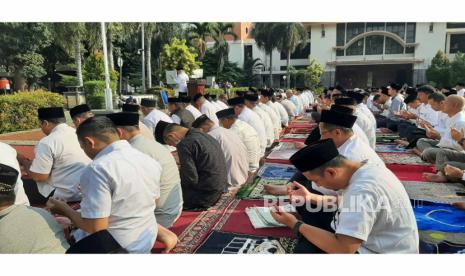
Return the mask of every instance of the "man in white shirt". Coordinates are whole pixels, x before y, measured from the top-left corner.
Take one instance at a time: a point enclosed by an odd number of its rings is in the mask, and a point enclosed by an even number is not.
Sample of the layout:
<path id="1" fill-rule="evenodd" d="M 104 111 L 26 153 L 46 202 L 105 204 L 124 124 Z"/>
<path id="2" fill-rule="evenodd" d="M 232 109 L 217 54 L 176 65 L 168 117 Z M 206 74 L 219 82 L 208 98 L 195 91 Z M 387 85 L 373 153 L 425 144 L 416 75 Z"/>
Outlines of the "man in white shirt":
<path id="1" fill-rule="evenodd" d="M 189 111 L 194 117 L 195 120 L 203 114 L 195 107 L 191 104 L 191 100 L 192 100 L 190 96 L 180 96 L 180 101 L 185 109 Z"/>
<path id="2" fill-rule="evenodd" d="M 364 102 L 365 96 L 362 92 L 358 92 L 350 91 L 352 92 L 348 92 L 348 96 L 354 99 L 356 103 L 355 107 L 358 112 L 356 113 L 362 113 L 368 119 L 370 123 L 372 128 L 376 131 L 377 126 L 376 125 L 376 119 L 373 114 L 368 108 Z"/>
<path id="3" fill-rule="evenodd" d="M 389 95 L 389 90 L 386 86 L 381 88 L 381 93 L 379 94 L 379 98 L 375 97 L 374 100 L 374 104 L 380 112 L 379 114 L 375 116 L 376 120 L 377 128 L 383 128 L 387 127 L 387 118 L 389 114 L 389 110 L 391 103 L 391 98 Z"/>
<path id="4" fill-rule="evenodd" d="M 259 138 L 261 150 L 260 156 L 264 156 L 266 150 L 267 144 L 267 136 L 264 124 L 258 115 L 246 106 L 245 105 L 245 101 L 243 97 L 237 97 L 228 100 L 228 104 L 234 108 L 235 113 L 239 119 L 247 123 L 256 130 Z"/>
<path id="5" fill-rule="evenodd" d="M 187 82 L 189 81 L 189 77 L 188 76 L 183 69 L 183 67 L 181 66 L 176 69 L 177 71 L 177 76 L 175 80 L 175 82 L 178 88 L 178 93 L 182 94 L 186 94 L 187 92 Z"/>
<path id="6" fill-rule="evenodd" d="M 232 107 L 227 109 L 223 110 L 216 113 L 222 127 L 229 129 L 235 132 L 241 140 L 245 146 L 247 151 L 247 158 L 249 165 L 249 172 L 254 173 L 259 167 L 259 162 L 261 157 L 261 151 L 259 138 L 257 132 L 248 124 L 238 119 Z"/>
<path id="7" fill-rule="evenodd" d="M 272 120 L 269 115 L 269 114 L 259 107 L 258 106 L 258 95 L 254 94 L 245 94 L 244 96 L 245 104 L 248 108 L 254 112 L 259 116 L 265 127 L 266 134 L 267 138 L 267 147 L 271 147 L 275 139 L 275 133 L 274 129 L 275 125 L 273 124 Z"/>
<path id="8" fill-rule="evenodd" d="M 369 143 L 369 146 L 373 149 L 375 149 L 376 143 L 376 130 L 373 125 L 370 121 L 365 115 L 365 114 L 355 107 L 355 100 L 352 98 L 339 98 L 335 100 L 335 105 L 341 105 L 349 108 L 353 110 L 353 116 L 354 114 L 357 118 L 356 124 L 362 129 L 368 139 Z"/>
<path id="9" fill-rule="evenodd" d="M 82 123 L 77 130 L 77 135 L 84 151 L 93 161 L 85 170 L 81 177 L 80 181 L 82 192 L 81 211 L 77 212 L 61 201 L 52 198 L 47 202 L 47 206 L 51 211 L 68 217 L 78 229 L 73 236 L 78 240 L 90 234 L 107 229 L 110 233 L 121 246 L 131 253 L 150 253 L 157 236 L 157 223 L 154 214 L 156 205 L 155 201 L 160 197 L 160 185 L 161 167 L 159 163 L 149 156 L 135 149 L 126 141 L 120 140 L 116 129 L 111 120 L 105 117 L 93 117 Z"/>
<path id="10" fill-rule="evenodd" d="M 15 149 L 9 145 L 4 143 L 0 142 L 0 164 L 2 164 L 11 167 L 20 173 L 20 167 L 17 158 L 17 153 Z M 24 205 L 29 206 L 29 200 L 25 192 L 21 178 L 21 175 L 19 175 L 14 186 L 14 192 L 16 196 L 14 204 L 19 205 Z"/>
<path id="11" fill-rule="evenodd" d="M 405 105 L 403 96 L 399 93 L 401 86 L 397 84 L 393 83 L 387 88 L 389 89 L 388 93 L 391 98 L 391 104 L 388 110 L 389 110 L 387 118 L 388 118 L 387 124 L 387 128 L 388 128 L 393 131 L 397 131 L 397 127 L 400 121 L 399 116 L 400 112 L 406 110 L 406 105 Z"/>
<path id="12" fill-rule="evenodd" d="M 83 105 L 78 105 L 70 109 L 70 117 L 72 118 L 74 126 L 77 128 L 82 122 L 89 118 L 94 116 L 94 115 L 91 111 L 90 107 L 86 104 L 81 104 Z"/>
<path id="13" fill-rule="evenodd" d="M 415 218 L 409 198 L 402 184 L 392 172 L 385 167 L 367 163 L 351 161 L 340 155 L 333 141 L 328 139 L 306 147 L 292 156 L 290 160 L 305 177 L 318 185 L 338 192 L 338 196 L 318 195 L 310 192 L 303 186 L 295 182 L 289 187 L 288 193 L 293 203 L 302 206 L 304 201 L 319 206 L 321 211 L 336 211 L 330 230 L 326 230 L 310 225 L 298 220 L 295 216 L 282 210 L 279 206 L 272 209 L 272 216 L 278 221 L 293 229 L 294 233 L 301 235 L 317 248 L 326 253 L 359 253 L 363 254 L 378 253 L 419 253 L 419 236 Z"/>
<path id="14" fill-rule="evenodd" d="M 294 103 L 288 99 L 289 95 L 291 95 L 292 91 L 288 90 L 285 95 L 282 96 L 282 100 L 279 102 L 283 105 L 287 112 L 289 116 L 289 119 L 292 119 L 297 116 L 297 114 L 296 107 Z M 278 99 L 279 101 L 279 98 Z"/>
<path id="15" fill-rule="evenodd" d="M 274 135 L 274 140 L 278 140 L 282 129 L 281 124 L 280 116 L 278 112 L 278 115 L 273 108 L 270 98 L 273 96 L 273 92 L 270 90 L 261 90 L 261 95 L 259 99 L 259 102 L 258 107 L 265 111 L 269 116 L 273 125 Z"/>
<path id="16" fill-rule="evenodd" d="M 273 109 L 281 123 L 281 128 L 284 127 L 282 126 L 287 127 L 289 119 L 289 115 L 287 113 L 285 109 L 280 103 L 276 101 L 276 97 L 272 91 L 268 91 L 270 92 L 262 93 L 261 97 L 263 97 L 263 100 L 262 100 L 265 104 Z"/>
<path id="17" fill-rule="evenodd" d="M 35 181 L 41 195 L 46 198 L 54 191 L 54 196 L 61 198 L 69 202 L 81 200 L 81 195 L 79 191 L 79 180 L 85 168 L 91 161 L 84 153 L 79 144 L 75 129 L 67 125 L 64 113 L 63 108 L 59 107 L 51 107 L 49 108 L 38 108 L 38 115 L 41 129 L 47 136 L 41 139 L 35 148 L 35 159 L 31 161 L 22 156 L 18 156 L 19 163 L 23 165 L 31 179 Z"/>
<path id="18" fill-rule="evenodd" d="M 155 139 L 154 135 L 144 123 L 139 120 L 138 127 L 139 125 L 139 129 L 142 135 L 148 139 L 151 140 L 155 141 Z M 123 104 L 122 107 L 122 112 L 129 112 L 137 114 L 139 117 L 140 106 L 136 104 Z"/>
<path id="19" fill-rule="evenodd" d="M 226 161 L 226 167 L 228 171 L 228 183 L 230 187 L 238 187 L 246 183 L 248 178 L 248 172 L 249 170 L 247 156 L 247 150 L 240 138 L 234 131 L 216 125 L 205 115 L 204 115 L 195 120 L 192 127 L 201 129 L 203 132 L 208 134 L 217 140 L 220 145 Z"/>
<path id="20" fill-rule="evenodd" d="M 210 96 L 212 100 L 211 102 L 217 107 L 217 112 L 225 109 L 229 108 L 225 103 L 220 100 L 219 101 L 217 95 L 213 94 L 214 95 L 210 95 Z"/>
<path id="21" fill-rule="evenodd" d="M 148 128 L 152 134 L 153 134 L 157 125 L 159 121 L 164 121 L 169 123 L 173 123 L 173 120 L 165 113 L 157 109 L 156 108 L 156 100 L 152 99 L 145 98 L 141 100 L 141 110 L 144 116 L 143 122 Z"/>
<path id="22" fill-rule="evenodd" d="M 193 103 L 196 108 L 201 111 L 201 113 L 205 115 L 209 118 L 217 125 L 219 125 L 219 122 L 217 116 L 216 118 L 216 113 L 217 111 L 215 106 L 205 99 L 204 94 L 203 96 L 200 92 L 193 97 Z"/>
<path id="23" fill-rule="evenodd" d="M 437 153 L 443 148 L 452 149 L 452 150 L 461 151 L 463 150 L 461 146 L 452 138 L 451 133 L 452 129 L 455 129 L 459 131 L 465 130 L 465 115 L 463 111 L 465 104 L 465 99 L 457 95 L 451 95 L 446 98 L 444 105 L 444 112 L 450 117 L 446 123 L 446 130 L 444 134 L 439 141 L 435 144 L 428 141 L 424 141 L 421 139 L 417 142 L 417 146 L 419 149 L 423 149 L 421 156 L 424 160 L 434 164 L 436 163 L 436 168 L 441 171 L 443 164 L 438 163 L 436 157 Z"/>

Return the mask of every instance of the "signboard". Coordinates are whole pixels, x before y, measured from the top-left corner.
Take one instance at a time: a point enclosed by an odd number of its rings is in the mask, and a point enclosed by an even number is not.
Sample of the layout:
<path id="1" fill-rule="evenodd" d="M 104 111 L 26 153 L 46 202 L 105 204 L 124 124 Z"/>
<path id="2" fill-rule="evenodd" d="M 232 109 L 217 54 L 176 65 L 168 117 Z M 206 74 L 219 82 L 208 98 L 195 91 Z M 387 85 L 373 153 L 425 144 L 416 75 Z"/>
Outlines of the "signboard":
<path id="1" fill-rule="evenodd" d="M 195 69 L 190 77 L 191 78 L 195 79 L 199 79 L 203 77 L 203 69 L 196 69 L 196 71 Z"/>
<path id="2" fill-rule="evenodd" d="M 175 85 L 176 84 L 177 72 L 178 71 L 174 70 L 168 71 L 168 69 L 165 73 L 166 79 L 166 83 L 171 85 Z"/>

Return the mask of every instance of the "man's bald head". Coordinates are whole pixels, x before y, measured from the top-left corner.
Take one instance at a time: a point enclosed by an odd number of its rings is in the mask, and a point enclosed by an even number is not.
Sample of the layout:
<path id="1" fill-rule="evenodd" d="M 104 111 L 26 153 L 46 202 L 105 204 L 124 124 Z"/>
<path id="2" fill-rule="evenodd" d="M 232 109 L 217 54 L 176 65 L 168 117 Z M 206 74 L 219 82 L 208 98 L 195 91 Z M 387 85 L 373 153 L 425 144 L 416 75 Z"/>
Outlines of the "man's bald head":
<path id="1" fill-rule="evenodd" d="M 444 104 L 444 108 L 445 108 L 444 112 L 448 114 L 449 116 L 454 115 L 462 111 L 465 105 L 465 100 L 463 97 L 456 95 L 451 95 L 447 97 Z"/>

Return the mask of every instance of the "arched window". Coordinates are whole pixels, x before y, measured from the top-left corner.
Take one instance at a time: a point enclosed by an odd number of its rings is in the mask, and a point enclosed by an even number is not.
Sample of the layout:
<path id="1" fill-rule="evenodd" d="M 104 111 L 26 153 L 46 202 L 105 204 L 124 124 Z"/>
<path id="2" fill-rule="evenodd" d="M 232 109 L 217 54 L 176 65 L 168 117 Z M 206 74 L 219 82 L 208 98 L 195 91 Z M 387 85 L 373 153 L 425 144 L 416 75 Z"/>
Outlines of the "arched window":
<path id="1" fill-rule="evenodd" d="M 365 54 L 368 55 L 381 55 L 383 54 L 384 36 L 377 35 L 374 35 L 366 37 Z"/>

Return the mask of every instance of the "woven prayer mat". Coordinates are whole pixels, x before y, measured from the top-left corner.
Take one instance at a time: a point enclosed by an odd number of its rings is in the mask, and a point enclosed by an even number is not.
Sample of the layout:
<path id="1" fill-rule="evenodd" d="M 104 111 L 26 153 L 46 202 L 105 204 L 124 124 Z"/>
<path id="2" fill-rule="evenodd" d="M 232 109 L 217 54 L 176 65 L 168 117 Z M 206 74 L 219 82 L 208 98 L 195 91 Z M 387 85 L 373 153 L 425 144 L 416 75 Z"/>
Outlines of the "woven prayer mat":
<path id="1" fill-rule="evenodd" d="M 225 214 L 229 208 L 234 208 L 238 204 L 238 200 L 236 200 L 233 193 L 227 193 L 222 196 L 215 206 L 212 207 L 206 211 L 201 212 L 190 224 L 186 226 L 182 233 L 178 235 L 179 242 L 177 246 L 173 249 L 172 253 L 192 253 L 198 247 L 211 231 L 218 222 Z"/>
<path id="2" fill-rule="evenodd" d="M 378 154 L 385 164 L 404 164 L 419 165 L 430 166 L 431 164 L 424 161 L 417 155 L 413 154 L 405 153 L 380 153 L 382 152 L 378 153 Z"/>
<path id="3" fill-rule="evenodd" d="M 450 203 L 462 201 L 465 201 L 465 196 L 461 196 L 457 195 L 457 192 L 461 193 L 465 193 L 465 185 L 458 183 L 435 183 L 431 182 L 409 181 L 402 181 L 403 184 L 408 194 L 410 199 L 415 200 L 425 200 L 431 202 L 446 203 Z"/>
<path id="4" fill-rule="evenodd" d="M 212 231 L 202 244 L 198 248 L 195 252 L 197 254 L 274 254 L 293 253 L 295 247 L 297 243 L 297 240 L 285 237 L 281 238 L 268 237 L 264 236 L 246 235 L 241 234 L 227 233 L 219 231 Z M 270 244 L 275 246 L 269 246 Z"/>
<path id="5" fill-rule="evenodd" d="M 264 189 L 264 184 L 278 185 L 282 186 L 286 185 L 288 181 L 287 180 L 277 179 L 269 179 L 257 178 L 252 184 L 247 187 L 242 188 L 236 193 L 236 197 L 240 199 L 255 199 L 274 198 L 278 198 L 275 196 L 267 194 L 265 190 Z M 284 195 L 283 198 L 285 197 Z"/>
<path id="6" fill-rule="evenodd" d="M 295 142 L 304 143 L 308 136 L 308 134 L 296 134 L 290 133 L 282 136 L 279 141 L 282 142 L 291 142 L 291 143 Z"/>
<path id="7" fill-rule="evenodd" d="M 286 227 L 280 227 L 261 229 L 255 229 L 245 211 L 246 208 L 251 207 L 261 207 L 265 205 L 264 200 L 241 200 L 234 204 L 237 206 L 231 206 L 226 213 L 215 226 L 214 230 L 231 233 L 243 234 L 252 235 L 262 236 L 283 237 L 294 237 L 292 230 Z"/>
<path id="8" fill-rule="evenodd" d="M 375 150 L 376 152 L 381 153 L 387 153 L 391 152 L 392 153 L 408 153 L 412 151 L 410 150 L 405 148 L 405 147 L 397 145 L 391 144 L 377 144 Z"/>
<path id="9" fill-rule="evenodd" d="M 289 133 L 294 134 L 310 134 L 311 132 L 314 128 L 315 127 L 310 127 L 312 128 L 293 128 L 289 130 Z"/>
<path id="10" fill-rule="evenodd" d="M 435 231 L 451 233 L 465 233 L 465 210 L 457 208 L 449 204 L 437 203 L 426 201 L 414 201 L 413 205 L 413 209 L 417 223 L 418 229 L 424 231 Z"/>
<path id="11" fill-rule="evenodd" d="M 433 165 L 429 166 L 419 165 L 411 165 L 391 164 L 386 164 L 386 167 L 392 171 L 401 181 L 424 181 L 423 173 L 435 173 L 435 168 Z"/>
<path id="12" fill-rule="evenodd" d="M 452 233 L 436 231 L 419 231 L 420 245 L 420 253 L 439 254 L 444 254 L 465 253 L 465 234 L 461 233 Z"/>
<path id="13" fill-rule="evenodd" d="M 298 172 L 298 171 L 293 165 L 273 164 L 265 163 L 260 169 L 257 174 L 259 176 L 262 178 L 267 179 L 283 179 L 287 180 L 293 177 L 294 174 Z"/>

